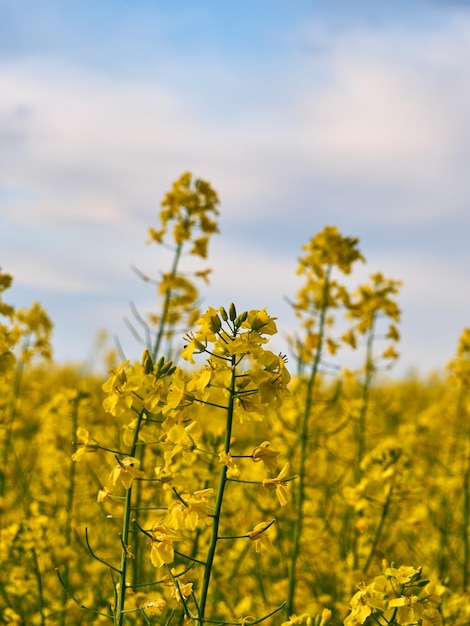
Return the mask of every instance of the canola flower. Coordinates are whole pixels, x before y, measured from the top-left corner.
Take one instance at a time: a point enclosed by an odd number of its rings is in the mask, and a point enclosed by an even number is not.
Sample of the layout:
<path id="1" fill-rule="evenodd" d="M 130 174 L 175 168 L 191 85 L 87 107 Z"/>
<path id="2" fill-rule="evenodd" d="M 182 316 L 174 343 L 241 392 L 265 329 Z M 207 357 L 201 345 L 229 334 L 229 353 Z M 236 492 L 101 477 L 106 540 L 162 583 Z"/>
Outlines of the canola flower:
<path id="1" fill-rule="evenodd" d="M 421 624 L 425 626 L 439 626 L 442 622 L 441 614 L 438 609 L 441 598 L 436 592 L 436 586 L 427 580 L 422 578 L 421 569 L 410 566 L 390 566 L 386 561 L 383 566 L 383 574 L 375 577 L 371 584 L 361 583 L 358 590 L 350 601 L 351 611 L 344 621 L 344 626 L 354 626 L 373 623 L 385 626 L 410 626 L 414 624 Z"/>
<path id="2" fill-rule="evenodd" d="M 209 235 L 217 231 L 217 201 L 210 189 L 186 174 L 177 182 L 162 206 L 162 225 L 151 241 L 172 247 L 177 261 L 155 281 L 161 310 L 141 321 L 145 350 L 140 361 L 128 360 L 114 364 L 107 381 L 70 367 L 60 367 L 50 362 L 50 322 L 39 304 L 20 311 L 3 300 L 13 278 L 0 273 L 0 443 L 3 453 L 0 475 L 0 623 L 66 626 L 82 623 L 141 625 L 157 623 L 307 625 L 469 626 L 470 620 L 469 576 L 470 572 L 469 329 L 464 329 L 445 375 L 397 381 L 376 377 L 376 373 L 397 359 L 399 336 L 398 282 L 373 273 L 368 284 L 350 294 L 340 279 L 363 259 L 356 240 L 329 226 L 310 241 L 298 266 L 305 283 L 293 305 L 299 317 L 299 332 L 292 341 L 298 372 L 292 376 L 285 357 L 269 351 L 269 342 L 279 323 L 266 309 L 237 312 L 234 305 L 199 311 L 199 294 L 192 279 L 207 280 L 208 270 L 186 272 L 183 260 L 207 257 Z M 329 355 L 341 360 L 341 347 L 349 345 L 365 358 L 357 372 L 337 373 L 328 364 Z M 345 314 L 349 327 L 339 329 L 336 322 Z M 296 568 L 291 566 L 297 544 Z"/>

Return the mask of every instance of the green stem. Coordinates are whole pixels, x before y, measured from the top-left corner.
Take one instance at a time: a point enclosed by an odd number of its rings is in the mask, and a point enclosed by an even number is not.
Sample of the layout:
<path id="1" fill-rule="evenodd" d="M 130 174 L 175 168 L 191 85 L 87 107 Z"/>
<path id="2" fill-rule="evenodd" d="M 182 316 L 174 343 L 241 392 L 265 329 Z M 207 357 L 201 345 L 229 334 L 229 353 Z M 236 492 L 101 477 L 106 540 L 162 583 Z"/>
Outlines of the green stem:
<path id="1" fill-rule="evenodd" d="M 300 541 L 303 528 L 306 481 L 306 469 L 309 433 L 309 419 L 311 412 L 313 400 L 313 394 L 315 387 L 322 353 L 330 287 L 330 281 L 332 266 L 330 265 L 327 269 L 324 282 L 318 332 L 319 338 L 309 378 L 307 384 L 305 404 L 301 419 L 300 436 L 300 455 L 296 497 L 297 513 L 294 523 L 293 536 L 289 573 L 288 590 L 285 610 L 288 617 L 295 613 L 294 599 L 295 595 L 297 564 L 300 548 Z"/>
<path id="2" fill-rule="evenodd" d="M 40 607 L 40 616 L 41 620 L 40 625 L 45 626 L 46 624 L 46 620 L 44 610 L 45 605 L 44 596 L 43 584 L 42 579 L 42 574 L 40 570 L 39 562 L 36 550 L 33 547 L 32 551 L 33 563 L 33 570 L 36 578 L 38 590 L 38 596 Z"/>
<path id="3" fill-rule="evenodd" d="M 154 363 L 156 362 L 161 350 L 161 346 L 167 322 L 171 302 L 172 292 L 169 288 L 165 293 L 161 316 L 159 322 L 157 334 L 154 345 L 147 346 L 152 359 Z M 135 579 L 139 571 L 142 571 L 143 561 L 139 544 L 136 544 L 133 563 L 133 574 Z M 178 243 L 175 252 L 171 269 L 171 276 L 175 278 L 183 247 L 183 243 Z M 135 487 L 135 507 L 139 508 L 142 501 L 142 484 L 140 480 Z M 141 465 L 143 464 L 146 446 L 139 446 L 138 455 Z M 170 358 L 169 353 L 166 357 Z"/>
<path id="4" fill-rule="evenodd" d="M 362 386 L 360 412 L 356 430 L 357 451 L 355 467 L 355 484 L 358 485 L 362 477 L 362 462 L 365 454 L 366 446 L 366 422 L 370 393 L 374 371 L 373 350 L 374 332 L 376 317 L 374 312 L 371 324 L 367 337 L 365 363 L 365 373 L 364 382 Z M 353 551 L 353 568 L 357 569 L 359 565 L 359 551 L 358 549 L 359 535 L 358 529 L 354 525 L 352 553 Z"/>
<path id="5" fill-rule="evenodd" d="M 363 569 L 363 573 L 366 574 L 370 566 L 372 559 L 374 555 L 379 541 L 383 533 L 386 518 L 389 510 L 393 492 L 393 488 L 390 488 L 388 492 L 386 500 L 383 505 L 381 517 L 374 536 L 370 550 Z"/>
<path id="6" fill-rule="evenodd" d="M 168 289 L 165 294 L 162 310 L 162 314 L 160 318 L 156 339 L 153 347 L 149 346 L 149 351 L 154 362 L 156 362 L 158 354 L 160 354 L 161 346 L 166 326 L 171 301 L 172 293 L 171 289 Z M 171 270 L 171 276 L 175 277 L 182 252 L 183 247 L 183 243 L 181 242 L 177 244 Z"/>
<path id="7" fill-rule="evenodd" d="M 204 572 L 200 596 L 198 616 L 195 621 L 197 626 L 202 626 L 204 619 L 208 593 L 213 566 L 214 559 L 219 538 L 218 534 L 224 495 L 225 488 L 227 481 L 227 466 L 223 465 L 220 471 L 218 488 L 213 518 L 211 534 Z M 227 455 L 230 451 L 230 444 L 232 432 L 234 405 L 236 394 L 236 388 L 235 357 L 232 357 L 232 374 L 230 388 L 229 387 L 230 394 L 227 409 L 227 416 L 225 432 L 225 441 L 224 450 Z"/>
<path id="8" fill-rule="evenodd" d="M 134 581 L 139 578 L 139 573 L 142 574 L 144 566 L 144 561 L 140 542 L 136 541 L 133 547 L 132 574 L 132 580 Z M 132 507 L 132 511 L 137 511 L 142 509 L 142 499 L 143 493 L 142 493 L 144 482 L 137 479 L 134 490 L 134 501 Z M 140 467 L 143 467 L 144 455 L 146 449 L 145 445 L 140 446 L 136 446 L 136 457 L 140 462 Z"/>
<path id="9" fill-rule="evenodd" d="M 76 462 L 69 460 L 69 476 L 66 500 L 66 518 L 64 528 L 64 533 L 66 545 L 70 547 L 72 540 L 73 518 L 74 512 L 73 510 L 75 490 Z M 75 436 L 78 424 L 78 410 L 82 397 L 81 393 L 79 392 L 73 403 L 72 414 L 72 425 L 71 423 L 72 438 Z M 65 614 L 68 595 L 64 587 L 62 589 L 62 597 L 61 601 L 62 609 L 58 619 L 59 626 L 64 626 L 65 622 L 66 614 Z M 63 579 L 65 587 L 68 587 L 69 581 L 69 566 L 67 562 L 64 566 Z"/>
<path id="10" fill-rule="evenodd" d="M 126 588 L 126 580 L 128 556 L 127 549 L 129 539 L 132 507 L 131 505 L 132 499 L 132 485 L 126 490 L 124 506 L 124 513 L 121 538 L 122 545 L 120 570 L 119 579 L 119 586 L 117 592 L 117 599 L 114 614 L 114 622 L 115 626 L 122 626 L 124 615 Z M 139 433 L 144 414 L 144 409 L 139 413 L 129 456 L 133 457 L 136 451 Z"/>
<path id="11" fill-rule="evenodd" d="M 362 476 L 361 464 L 365 454 L 366 446 L 366 420 L 373 375 L 375 370 L 374 366 L 373 355 L 374 330 L 375 328 L 376 314 L 374 312 L 371 325 L 368 334 L 367 339 L 365 363 L 365 374 L 364 383 L 362 387 L 361 402 L 361 406 L 357 429 L 357 443 L 358 447 L 356 460 L 355 473 L 355 481 L 357 485 L 360 481 Z"/>

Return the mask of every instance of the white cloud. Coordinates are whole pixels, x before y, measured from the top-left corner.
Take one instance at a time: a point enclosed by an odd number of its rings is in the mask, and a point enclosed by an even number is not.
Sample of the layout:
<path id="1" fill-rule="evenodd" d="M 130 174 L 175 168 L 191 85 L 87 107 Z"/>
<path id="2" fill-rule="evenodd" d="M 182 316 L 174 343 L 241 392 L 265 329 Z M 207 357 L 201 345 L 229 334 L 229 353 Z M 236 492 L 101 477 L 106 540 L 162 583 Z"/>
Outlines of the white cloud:
<path id="1" fill-rule="evenodd" d="M 369 32 L 354 32 L 327 44 L 328 48 L 315 62 L 325 64 L 328 78 L 323 84 L 306 86 L 305 98 L 297 110 L 303 134 L 298 139 L 303 148 L 305 158 L 318 177 L 338 181 L 390 186 L 401 189 L 408 201 L 403 207 L 397 206 L 390 218 L 405 221 L 440 215 L 453 209 L 460 199 L 469 197 L 466 175 L 460 163 L 463 155 L 469 159 L 470 122 L 466 113 L 470 104 L 470 90 L 467 79 L 470 63 L 469 16 L 464 16 L 461 22 L 452 22 L 438 32 L 402 32 L 384 31 L 382 38 Z M 436 55 L 436 49 L 442 50 L 442 55 Z M 315 59 L 308 65 L 313 69 Z"/>
<path id="2" fill-rule="evenodd" d="M 291 322 L 282 296 L 294 295 L 296 257 L 291 257 L 292 247 L 271 246 L 262 226 L 279 231 L 281 240 L 289 224 L 300 246 L 310 237 L 310 212 L 330 223 L 328 211 L 334 196 L 320 187 L 323 181 L 345 194 L 337 213 L 354 222 L 354 236 L 368 230 L 373 217 L 379 237 L 386 241 L 388 224 L 424 223 L 443 218 L 453 219 L 470 201 L 467 167 L 470 156 L 469 86 L 470 56 L 469 19 L 464 17 L 433 32 L 400 33 L 384 30 L 381 39 L 365 31 L 347 33 L 342 40 L 322 38 L 322 56 L 298 57 L 298 68 L 289 76 L 279 75 L 279 97 L 270 102 L 258 94 L 258 105 L 252 112 L 248 99 L 217 104 L 218 83 L 204 80 L 205 72 L 227 70 L 226 84 L 235 86 L 251 68 L 200 67 L 202 85 L 208 84 L 207 93 L 199 91 L 197 107 L 183 85 L 107 76 L 48 59 L 27 59 L 0 64 L 0 131 L 5 151 L 0 157 L 0 181 L 9 188 L 28 191 L 1 200 L 2 222 L 7 225 L 9 241 L 5 254 L 18 281 L 27 286 L 71 293 L 125 293 L 133 279 L 126 268 L 133 262 L 144 270 L 159 264 L 144 246 L 147 226 L 157 213 L 159 201 L 173 179 L 187 168 L 212 182 L 221 195 L 224 227 L 219 243 L 214 245 L 209 264 L 215 269 L 206 304 L 228 304 L 231 299 L 248 308 L 268 306 L 270 313 Z M 374 268 L 405 282 L 403 293 L 405 316 L 414 309 L 437 321 L 454 309 L 470 315 L 466 301 L 466 272 L 450 254 L 446 264 L 434 259 L 434 251 L 401 251 L 397 240 L 391 257 L 377 256 Z M 255 224 L 260 230 L 251 250 L 242 238 Z M 468 217 L 461 215 L 455 224 L 468 229 Z M 423 335 L 422 352 L 431 349 Z M 235 226 L 238 240 L 234 241 L 230 225 Z M 95 234 L 82 238 L 86 229 Z"/>
<path id="3" fill-rule="evenodd" d="M 2 162 L 2 179 L 8 185 L 29 187 L 38 201 L 9 211 L 10 220 L 82 220 L 125 223 L 132 219 L 132 207 L 158 205 L 158 193 L 186 167 L 213 181 L 231 207 L 230 220 L 245 220 L 256 204 L 260 214 L 270 215 L 273 199 L 287 193 L 296 178 L 313 177 L 355 187 L 398 188 L 398 199 L 404 204 L 387 217 L 407 221 L 441 214 L 460 198 L 469 196 L 461 160 L 470 156 L 461 138 L 470 135 L 470 123 L 467 115 L 470 93 L 466 80 L 470 63 L 470 42 L 463 25 L 451 23 L 447 31 L 399 34 L 385 31 L 381 39 L 367 31 L 356 31 L 326 42 L 322 57 L 304 60 L 302 84 L 298 78 L 289 82 L 291 93 L 261 107 L 251 116 L 239 116 L 235 110 L 249 105 L 243 101 L 232 104 L 233 124 L 209 119 L 200 103 L 195 109 L 182 85 L 170 85 L 98 75 L 47 59 L 26 60 L 0 66 L 0 80 L 3 96 L 0 112 L 0 127 L 8 125 L 11 143 Z M 215 84 L 206 94 L 208 109 L 217 113 Z M 322 64 L 329 80 L 320 80 L 314 71 L 316 62 Z"/>
<path id="4" fill-rule="evenodd" d="M 47 290 L 59 292 L 64 294 L 77 293 L 102 293 L 104 286 L 90 273 L 83 271 L 83 266 L 58 264 L 56 260 L 39 256 L 23 250 L 21 254 L 14 255 L 4 254 L 2 270 L 8 273 L 13 273 L 15 283 L 39 291 Z"/>

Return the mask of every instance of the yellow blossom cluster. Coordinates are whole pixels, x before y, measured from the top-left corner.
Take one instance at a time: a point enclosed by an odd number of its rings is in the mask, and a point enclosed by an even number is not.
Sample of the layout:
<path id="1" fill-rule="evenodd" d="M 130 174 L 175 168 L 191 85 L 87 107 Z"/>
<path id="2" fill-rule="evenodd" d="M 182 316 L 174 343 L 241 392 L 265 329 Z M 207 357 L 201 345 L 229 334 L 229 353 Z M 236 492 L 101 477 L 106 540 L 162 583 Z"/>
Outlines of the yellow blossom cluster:
<path id="1" fill-rule="evenodd" d="M 128 359 L 112 368 L 107 379 L 49 361 L 51 323 L 39 305 L 20 311 L 2 300 L 13 279 L 0 273 L 0 541 L 0 624 L 70 626 L 83 623 L 134 626 L 153 624 L 312 626 L 468 626 L 470 620 L 470 411 L 469 378 L 470 328 L 463 332 L 446 372 L 427 378 L 390 379 L 380 373 L 397 359 L 400 334 L 399 282 L 374 272 L 367 283 L 350 291 L 345 278 L 363 258 L 356 238 L 343 236 L 336 227 L 327 226 L 304 247 L 298 270 L 304 282 L 291 304 L 301 321 L 291 340 L 293 364 L 269 349 L 269 341 L 278 331 L 278 320 L 265 309 L 238 311 L 234 304 L 199 312 L 197 289 L 179 263 L 184 254 L 206 258 L 208 237 L 217 231 L 218 199 L 209 184 L 184 173 L 162 202 L 161 229 L 150 230 L 151 240 L 173 249 L 173 263 L 156 282 L 160 308 L 154 315 L 155 333 L 143 321 L 144 349 L 141 360 Z M 341 365 L 342 350 L 352 350 L 356 364 L 345 371 Z"/>

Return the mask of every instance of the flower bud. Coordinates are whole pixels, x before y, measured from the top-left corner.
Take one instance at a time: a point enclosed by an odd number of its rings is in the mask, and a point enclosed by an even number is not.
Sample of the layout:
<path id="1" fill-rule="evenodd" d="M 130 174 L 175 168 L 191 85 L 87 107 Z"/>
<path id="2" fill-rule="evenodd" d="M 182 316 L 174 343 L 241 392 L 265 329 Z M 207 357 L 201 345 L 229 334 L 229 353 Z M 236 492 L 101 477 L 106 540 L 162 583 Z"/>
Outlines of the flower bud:
<path id="1" fill-rule="evenodd" d="M 220 319 L 217 314 L 213 316 L 211 316 L 211 323 L 210 327 L 211 329 L 214 333 L 218 333 L 220 331 L 221 327 L 221 323 Z"/>
<path id="2" fill-rule="evenodd" d="M 248 312 L 246 311 L 242 313 L 235 319 L 234 324 L 236 328 L 239 328 L 246 320 L 248 316 Z"/>
<path id="3" fill-rule="evenodd" d="M 150 374 L 153 370 L 153 363 L 152 358 L 148 350 L 144 350 L 142 358 L 142 363 L 145 374 Z"/>

